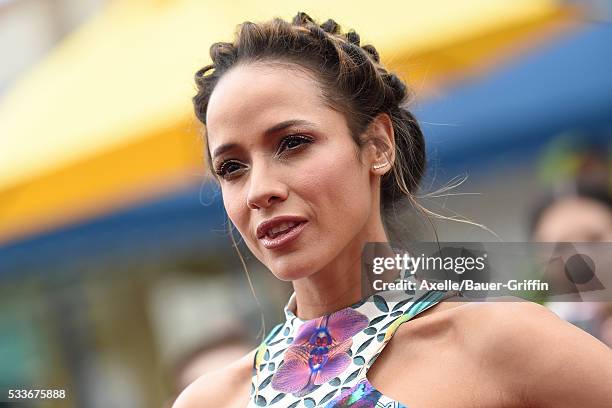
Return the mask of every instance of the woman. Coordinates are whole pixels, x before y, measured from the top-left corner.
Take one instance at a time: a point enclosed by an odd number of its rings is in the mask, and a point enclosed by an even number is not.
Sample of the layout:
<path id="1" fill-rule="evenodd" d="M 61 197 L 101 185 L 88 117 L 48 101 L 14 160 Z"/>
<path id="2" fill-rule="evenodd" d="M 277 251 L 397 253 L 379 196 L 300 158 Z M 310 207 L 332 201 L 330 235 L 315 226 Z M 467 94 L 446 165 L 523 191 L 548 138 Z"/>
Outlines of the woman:
<path id="1" fill-rule="evenodd" d="M 285 310 L 287 321 L 272 330 L 259 348 L 235 363 L 197 380 L 180 395 L 174 407 L 376 407 L 612 406 L 612 353 L 599 341 L 559 319 L 539 305 L 525 302 L 489 303 L 447 302 L 457 294 L 431 290 L 410 294 L 400 291 L 384 292 L 362 299 L 360 283 L 362 249 L 367 242 L 388 242 L 383 218 L 402 198 L 411 200 L 425 167 L 425 147 L 420 128 L 405 106 L 408 96 L 404 83 L 381 65 L 374 46 L 361 46 L 357 32 L 342 33 L 334 20 L 319 25 L 302 12 L 290 23 L 277 19 L 264 24 L 242 23 L 233 43 L 215 43 L 210 50 L 213 63 L 195 74 L 199 92 L 194 98 L 195 112 L 206 128 L 209 161 L 220 183 L 226 212 L 253 254 L 279 279 L 293 282 L 294 292 Z"/>
<path id="2" fill-rule="evenodd" d="M 530 222 L 530 231 L 534 241 L 547 242 L 612 242 L 612 196 L 607 189 L 607 185 L 593 185 L 581 183 L 569 184 L 564 188 L 556 190 L 544 196 L 534 209 Z"/>
<path id="3" fill-rule="evenodd" d="M 603 178 L 604 184 L 588 182 L 595 178 L 588 173 L 581 176 L 583 180 L 560 185 L 555 189 L 543 196 L 535 207 L 530 219 L 530 234 L 532 239 L 539 242 L 589 242 L 598 243 L 594 247 L 603 249 L 601 242 L 612 242 L 612 196 L 607 188 L 607 180 Z M 551 301 L 546 303 L 547 307 L 559 316 L 602 340 L 608 346 L 612 347 L 612 319 L 609 312 L 612 311 L 612 299 L 601 299 L 597 302 L 591 301 L 583 301 L 579 293 L 565 295 L 565 301 Z M 603 163 L 603 175 L 607 174 L 607 166 Z M 609 279 L 602 284 L 610 288 Z"/>

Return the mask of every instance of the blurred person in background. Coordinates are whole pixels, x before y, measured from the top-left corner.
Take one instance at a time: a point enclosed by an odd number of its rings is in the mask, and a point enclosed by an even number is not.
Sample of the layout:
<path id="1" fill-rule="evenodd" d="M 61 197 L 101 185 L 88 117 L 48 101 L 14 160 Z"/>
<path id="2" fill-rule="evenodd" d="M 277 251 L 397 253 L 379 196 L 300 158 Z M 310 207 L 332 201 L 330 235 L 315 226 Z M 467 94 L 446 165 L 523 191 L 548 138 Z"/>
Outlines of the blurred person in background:
<path id="1" fill-rule="evenodd" d="M 320 25 L 302 12 L 291 23 L 278 19 L 260 24 L 242 23 L 233 42 L 214 43 L 210 51 L 212 63 L 195 73 L 198 93 L 193 100 L 197 117 L 205 126 L 209 163 L 220 184 L 225 210 L 251 252 L 280 280 L 292 282 L 294 291 L 285 308 L 286 321 L 271 330 L 259 347 L 233 363 L 201 377 L 185 389 L 175 403 L 175 408 L 203 407 L 314 406 L 338 407 L 563 406 L 612 407 L 612 352 L 598 340 L 562 320 L 542 306 L 512 298 L 509 302 L 471 303 L 458 293 L 429 289 L 410 295 L 402 291 L 383 291 L 364 297 L 361 286 L 361 252 L 367 242 L 389 242 L 384 223 L 403 199 L 418 207 L 414 197 L 425 168 L 425 141 L 419 125 L 407 107 L 410 95 L 403 81 L 384 67 L 373 45 L 361 45 L 359 35 L 353 31 L 345 32 L 331 19 Z M 564 347 L 551 354 L 561 341 Z M 387 256 L 395 255 L 389 244 Z"/>
<path id="2" fill-rule="evenodd" d="M 535 207 L 530 224 L 531 234 L 534 241 L 539 242 L 612 242 L 612 196 L 607 188 L 606 167 L 597 161 L 598 166 L 590 167 L 596 169 L 595 177 L 589 178 L 586 171 L 582 171 L 574 184 L 568 183 L 550 193 L 541 199 L 540 203 Z M 582 301 L 578 299 L 575 301 L 549 302 L 545 305 L 562 318 L 572 323 L 604 341 L 607 345 L 612 346 L 612 339 L 609 333 L 612 322 L 610 314 L 605 311 L 610 310 L 611 303 Z"/>
<path id="3" fill-rule="evenodd" d="M 174 385 L 174 390 L 172 399 L 166 402 L 165 407 L 171 407 L 174 400 L 187 386 L 203 375 L 215 370 L 219 367 L 226 366 L 242 357 L 253 349 L 254 344 L 243 331 L 237 329 L 218 334 L 219 336 L 210 341 L 206 341 L 199 346 L 186 353 L 176 361 L 170 371 L 171 381 Z"/>
<path id="4" fill-rule="evenodd" d="M 248 339 L 245 334 L 238 332 L 232 332 L 223 334 L 214 340 L 203 344 L 199 347 L 193 350 L 177 362 L 173 370 L 173 377 L 175 385 L 176 395 L 191 383 L 201 376 L 220 367 L 223 367 L 247 354 L 254 346 L 253 342 Z"/>
<path id="5" fill-rule="evenodd" d="M 531 220 L 533 238 L 537 241 L 544 242 L 612 242 L 612 196 L 603 186 L 583 185 L 576 184 L 560 191 L 556 191 L 543 198 L 541 202 L 536 208 Z"/>

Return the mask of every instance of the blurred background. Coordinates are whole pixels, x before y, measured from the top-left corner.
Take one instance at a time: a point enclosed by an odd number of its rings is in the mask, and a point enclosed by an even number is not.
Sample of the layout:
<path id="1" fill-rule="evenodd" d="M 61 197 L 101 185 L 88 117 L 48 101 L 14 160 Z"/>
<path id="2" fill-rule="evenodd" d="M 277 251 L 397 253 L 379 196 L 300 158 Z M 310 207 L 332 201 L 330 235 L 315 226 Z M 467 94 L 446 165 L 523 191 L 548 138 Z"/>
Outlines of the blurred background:
<path id="1" fill-rule="evenodd" d="M 191 98 L 195 93 L 194 73 L 208 62 L 208 47 L 215 41 L 230 41 L 237 23 L 280 17 L 291 18 L 299 9 L 322 21 L 330 17 L 377 47 L 385 63 L 408 81 L 415 93 L 414 112 L 424 128 L 430 164 L 421 194 L 426 207 L 446 215 L 459 215 L 485 225 L 505 241 L 548 240 L 612 241 L 611 179 L 612 129 L 612 6 L 609 1 L 495 0 L 388 1 L 382 6 L 344 1 L 236 1 L 229 3 L 197 0 L 0 0 L 0 388 L 37 388 L 66 389 L 66 400 L 11 403 L 1 396 L 3 407 L 167 407 L 179 391 L 202 372 L 218 367 L 258 344 L 263 313 L 266 331 L 283 318 L 282 309 L 292 288 L 279 282 L 241 247 L 258 301 L 254 298 L 240 260 L 232 247 L 219 190 L 207 177 L 200 127 L 192 113 Z M 612 308 L 575 306 L 558 314 L 585 323 L 580 326 L 612 345 Z M 498 238 L 478 227 L 449 221 L 436 223 L 443 241 L 493 241 Z M 567 231 L 555 227 L 586 213 L 591 217 Z M 446 195 L 430 194 L 456 181 L 464 181 Z"/>

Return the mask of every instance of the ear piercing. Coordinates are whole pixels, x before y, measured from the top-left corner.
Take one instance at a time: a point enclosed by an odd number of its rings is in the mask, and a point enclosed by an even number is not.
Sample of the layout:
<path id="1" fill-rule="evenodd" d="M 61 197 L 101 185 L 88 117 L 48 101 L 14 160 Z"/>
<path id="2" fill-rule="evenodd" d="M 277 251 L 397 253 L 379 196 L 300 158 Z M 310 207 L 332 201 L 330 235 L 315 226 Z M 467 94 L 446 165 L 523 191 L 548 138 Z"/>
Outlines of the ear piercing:
<path id="1" fill-rule="evenodd" d="M 387 166 L 388 163 L 386 162 L 381 164 L 376 165 L 372 165 L 373 169 L 377 170 L 382 168 L 386 166 Z"/>

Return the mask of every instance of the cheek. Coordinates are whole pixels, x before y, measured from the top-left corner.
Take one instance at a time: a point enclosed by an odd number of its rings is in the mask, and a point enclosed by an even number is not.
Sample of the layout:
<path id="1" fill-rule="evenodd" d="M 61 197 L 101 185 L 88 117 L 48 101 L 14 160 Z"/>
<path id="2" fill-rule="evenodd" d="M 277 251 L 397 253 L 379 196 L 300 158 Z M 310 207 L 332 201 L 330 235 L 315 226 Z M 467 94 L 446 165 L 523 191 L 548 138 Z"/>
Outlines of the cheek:
<path id="1" fill-rule="evenodd" d="M 243 237 L 248 228 L 248 222 L 247 215 L 248 208 L 246 208 L 246 199 L 243 200 L 238 191 L 230 188 L 223 191 L 222 196 L 225 210 L 228 216 Z"/>
<path id="2" fill-rule="evenodd" d="M 343 225 L 349 227 L 349 220 L 357 221 L 366 216 L 369 211 L 371 200 L 371 192 L 368 180 L 368 176 L 355 156 L 357 154 L 352 150 L 344 151 L 340 153 L 325 157 L 319 156 L 317 160 L 310 162 L 307 167 L 300 172 L 302 190 L 301 195 L 314 206 L 316 218 L 325 218 L 326 223 L 322 227 L 338 229 L 338 217 L 342 215 Z"/>

